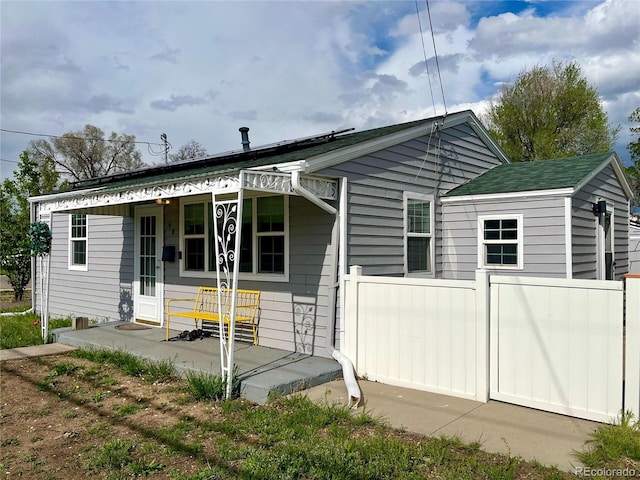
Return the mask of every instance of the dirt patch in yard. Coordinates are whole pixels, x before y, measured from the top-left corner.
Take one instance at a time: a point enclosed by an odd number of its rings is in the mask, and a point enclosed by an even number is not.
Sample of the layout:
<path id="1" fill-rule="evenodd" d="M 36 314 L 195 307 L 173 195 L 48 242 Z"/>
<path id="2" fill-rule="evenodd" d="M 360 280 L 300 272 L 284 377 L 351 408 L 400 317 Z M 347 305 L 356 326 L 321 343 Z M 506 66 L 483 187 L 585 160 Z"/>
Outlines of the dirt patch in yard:
<path id="1" fill-rule="evenodd" d="M 4 478 L 57 479 L 85 479 L 93 475 L 102 478 L 102 471 L 110 472 L 111 468 L 128 467 L 132 474 L 144 475 L 159 474 L 158 478 L 167 478 L 165 473 L 173 469 L 185 473 L 198 471 L 207 455 L 205 451 L 196 456 L 189 453 L 189 436 L 180 439 L 158 438 L 182 420 L 185 414 L 202 419 L 214 419 L 217 413 L 215 404 L 190 402 L 184 390 L 184 380 L 152 385 L 139 378 L 124 375 L 112 368 L 89 361 L 63 356 L 53 356 L 40 358 L 2 362 L 0 382 L 0 414 L 1 442 L 0 467 Z"/>
<path id="2" fill-rule="evenodd" d="M 479 467 L 483 478 L 541 479 L 576 478 L 565 472 L 552 471 L 512 458 L 491 454 L 463 445 L 392 430 L 355 414 L 358 420 L 351 424 L 333 410 L 318 412 L 304 404 L 296 410 L 295 405 L 276 402 L 268 406 L 258 406 L 239 400 L 230 403 L 195 401 L 186 388 L 187 383 L 182 378 L 150 383 L 139 377 L 126 375 L 108 363 L 92 361 L 69 354 L 0 362 L 0 470 L 5 478 L 27 478 L 37 480 L 113 479 L 140 478 L 187 480 L 223 478 L 476 478 Z M 347 473 L 355 469 L 370 472 L 369 466 L 386 457 L 379 473 Z M 402 458 L 407 466 L 397 467 Z M 364 451 L 371 457 L 360 458 Z"/>

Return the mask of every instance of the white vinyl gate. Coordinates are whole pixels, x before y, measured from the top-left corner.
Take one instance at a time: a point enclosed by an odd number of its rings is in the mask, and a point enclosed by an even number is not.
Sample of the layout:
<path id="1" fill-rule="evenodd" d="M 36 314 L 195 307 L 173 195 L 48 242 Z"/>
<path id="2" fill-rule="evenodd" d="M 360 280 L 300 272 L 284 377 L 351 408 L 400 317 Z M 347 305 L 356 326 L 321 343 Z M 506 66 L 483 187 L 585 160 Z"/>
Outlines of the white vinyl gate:
<path id="1" fill-rule="evenodd" d="M 566 280 L 536 278 L 491 276 L 490 333 L 490 398 L 567 415 L 605 422 L 609 421 L 620 413 L 623 391 L 623 282 Z"/>
<path id="2" fill-rule="evenodd" d="M 619 416 L 623 408 L 640 416 L 640 278 L 627 278 L 626 349 L 623 328 L 625 304 L 623 282 L 499 276 L 478 270 L 475 281 L 433 280 L 362 276 L 360 267 L 353 267 L 345 279 L 344 311 L 345 315 L 343 351 L 353 362 L 358 374 L 375 381 L 486 402 L 491 399 L 607 423 Z"/>

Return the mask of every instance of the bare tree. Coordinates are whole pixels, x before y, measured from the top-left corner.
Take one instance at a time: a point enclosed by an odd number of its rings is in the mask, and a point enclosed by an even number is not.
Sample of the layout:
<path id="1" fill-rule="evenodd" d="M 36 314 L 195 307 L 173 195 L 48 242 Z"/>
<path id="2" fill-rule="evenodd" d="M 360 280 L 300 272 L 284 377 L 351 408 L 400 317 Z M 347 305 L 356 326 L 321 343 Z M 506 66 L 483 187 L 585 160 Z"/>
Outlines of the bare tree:
<path id="1" fill-rule="evenodd" d="M 132 170 L 144 166 L 140 154 L 135 145 L 135 136 L 123 134 L 119 135 L 114 132 L 107 138 L 102 130 L 92 125 L 86 125 L 83 131 L 65 133 L 63 136 L 46 140 L 42 139 L 30 142 L 29 152 L 36 159 L 40 161 L 49 158 L 53 160 L 62 175 L 72 181 L 78 181 Z"/>
<path id="2" fill-rule="evenodd" d="M 188 142 L 180 147 L 174 154 L 169 155 L 170 162 L 186 161 L 204 157 L 207 155 L 207 150 L 198 142 L 192 139 Z"/>

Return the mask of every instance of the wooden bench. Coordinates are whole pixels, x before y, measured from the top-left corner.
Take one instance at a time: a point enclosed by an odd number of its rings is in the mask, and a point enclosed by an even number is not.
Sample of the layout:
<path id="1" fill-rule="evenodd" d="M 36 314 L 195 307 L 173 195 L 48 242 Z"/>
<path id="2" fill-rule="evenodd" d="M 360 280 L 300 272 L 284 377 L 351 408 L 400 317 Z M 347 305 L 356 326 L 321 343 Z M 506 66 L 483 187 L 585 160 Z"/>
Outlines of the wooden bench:
<path id="1" fill-rule="evenodd" d="M 206 287 L 200 286 L 196 298 L 175 298 L 167 300 L 166 309 L 167 313 L 166 332 L 166 340 L 169 340 L 169 333 L 171 317 L 193 318 L 197 330 L 199 322 L 219 322 L 220 318 L 218 306 L 218 289 L 214 287 Z M 260 291 L 252 290 L 243 290 L 237 289 L 235 323 L 250 322 L 253 334 L 254 345 L 258 345 L 255 321 L 260 298 Z M 232 296 L 232 290 L 224 290 L 222 296 L 223 322 L 228 325 L 230 320 Z"/>

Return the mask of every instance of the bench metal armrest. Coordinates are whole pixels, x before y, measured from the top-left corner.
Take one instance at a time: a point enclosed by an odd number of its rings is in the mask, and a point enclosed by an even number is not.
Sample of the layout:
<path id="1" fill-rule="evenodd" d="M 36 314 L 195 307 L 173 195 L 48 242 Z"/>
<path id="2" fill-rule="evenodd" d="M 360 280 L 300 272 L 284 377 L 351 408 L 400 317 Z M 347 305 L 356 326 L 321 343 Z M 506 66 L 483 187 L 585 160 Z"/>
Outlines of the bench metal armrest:
<path id="1" fill-rule="evenodd" d="M 189 301 L 191 302 L 195 302 L 197 298 L 195 297 L 190 297 L 188 298 L 173 298 L 168 300 L 166 304 L 167 311 L 167 315 L 165 339 L 168 341 L 169 337 L 170 322 L 171 314 L 171 304 L 175 302 L 185 302 Z"/>

